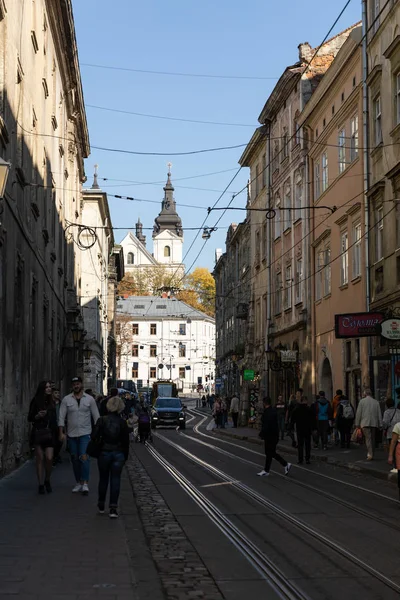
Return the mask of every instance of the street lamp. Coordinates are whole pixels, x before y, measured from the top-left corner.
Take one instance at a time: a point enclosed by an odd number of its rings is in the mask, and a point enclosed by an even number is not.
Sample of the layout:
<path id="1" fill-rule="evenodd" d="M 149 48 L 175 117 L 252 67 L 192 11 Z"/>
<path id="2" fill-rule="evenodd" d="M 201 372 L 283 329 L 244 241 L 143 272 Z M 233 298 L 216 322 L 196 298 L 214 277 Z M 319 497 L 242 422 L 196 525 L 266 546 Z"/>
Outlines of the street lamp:
<path id="1" fill-rule="evenodd" d="M 87 345 L 83 350 L 83 356 L 85 361 L 88 361 L 90 359 L 92 352 L 91 347 L 90 349 Z"/>
<path id="2" fill-rule="evenodd" d="M 76 344 L 80 342 L 82 338 L 82 329 L 80 329 L 77 325 L 73 325 L 75 326 L 71 327 L 71 331 L 73 339 L 74 344 Z"/>
<path id="3" fill-rule="evenodd" d="M 4 196 L 5 190 L 10 169 L 11 168 L 11 164 L 5 161 L 0 157 L 0 198 L 1 200 Z"/>

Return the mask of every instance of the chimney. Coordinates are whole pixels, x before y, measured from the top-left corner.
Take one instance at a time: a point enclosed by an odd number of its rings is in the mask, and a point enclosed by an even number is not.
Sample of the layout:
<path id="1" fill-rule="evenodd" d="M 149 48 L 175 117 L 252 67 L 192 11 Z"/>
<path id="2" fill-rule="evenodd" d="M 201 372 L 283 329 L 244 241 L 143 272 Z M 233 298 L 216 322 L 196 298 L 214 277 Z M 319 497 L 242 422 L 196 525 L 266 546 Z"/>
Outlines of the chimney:
<path id="1" fill-rule="evenodd" d="M 305 42 L 306 43 L 299 44 L 298 48 L 299 52 L 299 60 L 304 63 L 304 61 L 308 63 L 311 59 L 313 55 L 313 50 L 309 43 Z"/>

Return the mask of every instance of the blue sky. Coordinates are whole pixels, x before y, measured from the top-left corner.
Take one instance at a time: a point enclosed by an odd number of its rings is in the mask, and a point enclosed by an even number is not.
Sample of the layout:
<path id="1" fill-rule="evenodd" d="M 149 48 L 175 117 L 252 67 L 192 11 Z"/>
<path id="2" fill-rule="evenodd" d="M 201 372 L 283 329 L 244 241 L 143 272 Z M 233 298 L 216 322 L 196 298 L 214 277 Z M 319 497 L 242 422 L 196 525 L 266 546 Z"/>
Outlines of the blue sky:
<path id="1" fill-rule="evenodd" d="M 174 157 L 171 153 L 247 143 L 257 125 L 257 117 L 283 69 L 298 60 L 298 44 L 307 41 L 315 48 L 322 41 L 344 4 L 344 0 L 323 3 L 319 0 L 285 0 L 278 2 L 255 0 L 246 3 L 235 0 L 202 1 L 182 0 L 134 2 L 130 0 L 116 0 L 115 5 L 106 0 L 73 0 L 80 61 L 91 145 L 144 152 L 166 152 L 166 156 L 139 156 L 94 150 L 86 163 L 86 171 L 90 182 L 95 162 L 99 165 L 99 176 L 110 180 L 98 182 L 110 194 L 125 195 L 161 203 L 168 161 L 173 162 L 172 175 L 178 209 L 184 228 L 200 226 L 207 215 L 206 208 L 214 203 L 235 172 L 242 149 Z M 148 202 L 133 202 L 109 197 L 113 226 L 133 228 L 139 216 L 145 228 L 150 228 L 162 205 Z M 231 222 L 239 222 L 245 217 L 242 211 L 227 211 L 194 266 L 213 268 L 215 248 L 224 248 L 227 228 Z M 89 67 L 84 63 L 145 70 L 270 78 L 261 80 L 201 78 L 146 74 Z M 89 105 L 177 118 L 244 124 L 249 126 L 210 125 L 148 118 L 100 110 Z M 361 19 L 361 0 L 352 0 L 332 35 Z M 217 206 L 227 206 L 233 192 L 240 190 L 246 183 L 248 171 L 244 168 Z M 203 243 L 200 235 L 185 260 L 187 268 L 192 264 Z M 184 234 L 184 254 L 188 249 L 197 232 L 186 230 Z M 244 207 L 247 196 L 243 193 L 235 199 L 233 206 Z M 216 212 L 207 217 L 207 225 L 212 226 L 222 213 Z M 120 241 L 127 231 L 114 230 L 116 242 Z M 152 250 L 151 230 L 147 230 L 147 247 Z M 187 208 L 182 203 L 202 208 Z M 204 175 L 221 171 L 225 172 L 209 176 Z"/>

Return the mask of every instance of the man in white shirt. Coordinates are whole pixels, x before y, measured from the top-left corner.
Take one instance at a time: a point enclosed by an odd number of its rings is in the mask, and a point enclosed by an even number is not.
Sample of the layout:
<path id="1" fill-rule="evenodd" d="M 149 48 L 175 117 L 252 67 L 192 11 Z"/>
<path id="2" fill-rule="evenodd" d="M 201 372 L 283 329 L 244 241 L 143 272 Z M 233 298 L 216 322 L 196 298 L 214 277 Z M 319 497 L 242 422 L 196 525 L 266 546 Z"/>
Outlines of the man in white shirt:
<path id="1" fill-rule="evenodd" d="M 239 400 L 238 395 L 234 394 L 231 400 L 230 406 L 230 410 L 232 418 L 234 428 L 237 428 L 238 423 L 239 409 Z"/>
<path id="2" fill-rule="evenodd" d="M 89 489 L 88 485 L 90 470 L 90 459 L 86 452 L 92 430 L 92 418 L 95 425 L 99 417 L 99 412 L 94 398 L 83 391 L 82 379 L 79 377 L 75 377 L 71 380 L 73 392 L 65 396 L 60 404 L 58 427 L 59 425 L 59 435 L 61 443 L 65 439 L 64 430 L 66 419 L 67 419 L 67 428 L 68 448 L 70 453 L 76 484 L 73 489 L 73 493 L 81 492 L 85 495 L 88 495 Z"/>

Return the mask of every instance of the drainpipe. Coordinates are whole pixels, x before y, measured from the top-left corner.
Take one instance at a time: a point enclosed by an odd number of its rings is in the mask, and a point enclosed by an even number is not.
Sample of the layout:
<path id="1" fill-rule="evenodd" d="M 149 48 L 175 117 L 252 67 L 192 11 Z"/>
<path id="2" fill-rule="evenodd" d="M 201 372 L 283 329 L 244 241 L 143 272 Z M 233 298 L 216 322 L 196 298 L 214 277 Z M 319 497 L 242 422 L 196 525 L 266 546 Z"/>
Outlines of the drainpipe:
<path id="1" fill-rule="evenodd" d="M 271 294 L 272 286 L 272 277 L 271 262 L 273 235 L 272 227 L 273 221 L 272 219 L 268 219 L 267 224 L 267 242 L 266 247 L 267 257 L 267 278 L 268 288 L 267 297 L 267 312 L 266 335 L 266 347 L 264 350 L 268 349 L 270 332 L 272 317 L 272 298 Z M 267 129 L 267 181 L 267 208 L 272 209 L 271 186 L 271 123 L 269 120 L 264 123 Z M 270 375 L 269 364 L 264 353 L 264 363 L 267 370 L 267 379 L 266 377 L 267 386 L 266 395 L 269 396 L 271 391 L 270 386 Z"/>
<path id="2" fill-rule="evenodd" d="M 370 308 L 370 273 L 369 250 L 369 235 L 370 217 L 368 192 L 369 190 L 369 156 L 368 152 L 369 144 L 369 113 L 368 90 L 367 80 L 368 74 L 368 57 L 367 48 L 368 42 L 367 38 L 368 24 L 368 19 L 367 0 L 362 0 L 362 33 L 363 37 L 362 48 L 363 88 L 363 160 L 364 174 L 363 178 L 364 188 L 364 211 L 365 233 L 364 240 L 366 281 L 365 279 L 366 291 L 366 311 L 369 312 Z M 372 337 L 368 337 L 368 353 L 369 361 L 373 352 Z"/>

